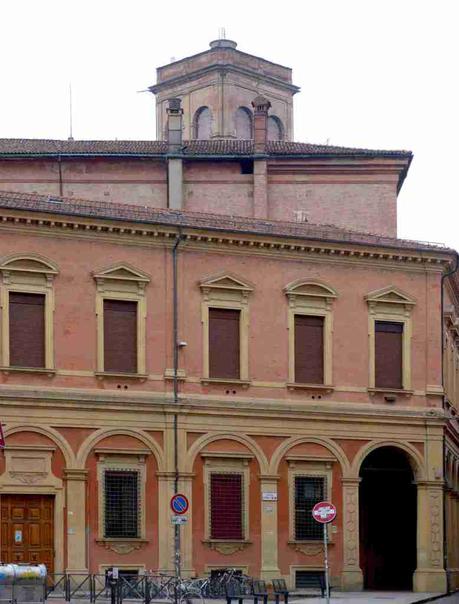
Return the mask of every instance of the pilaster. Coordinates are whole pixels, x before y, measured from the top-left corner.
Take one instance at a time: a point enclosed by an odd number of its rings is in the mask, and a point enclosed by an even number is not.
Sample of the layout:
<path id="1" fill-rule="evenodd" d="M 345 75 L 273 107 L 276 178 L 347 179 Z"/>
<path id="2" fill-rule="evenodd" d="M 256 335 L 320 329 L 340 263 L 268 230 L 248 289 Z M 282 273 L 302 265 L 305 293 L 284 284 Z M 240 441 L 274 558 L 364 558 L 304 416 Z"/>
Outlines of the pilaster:
<path id="1" fill-rule="evenodd" d="M 158 520 L 159 524 L 158 545 L 158 567 L 160 572 L 167 573 L 174 573 L 174 527 L 171 521 L 172 512 L 170 508 L 170 500 L 174 493 L 174 484 L 175 476 L 173 472 L 157 472 L 158 482 Z"/>
<path id="2" fill-rule="evenodd" d="M 346 591 L 359 591 L 363 589 L 363 574 L 360 567 L 359 556 L 359 488 L 360 478 L 342 478 L 343 492 L 343 558 L 342 589 Z"/>
<path id="3" fill-rule="evenodd" d="M 413 587 L 415 592 L 446 592 L 446 575 L 443 564 L 443 483 L 438 481 L 418 481 L 417 486 L 417 496 L 418 502 L 417 519 L 417 567 L 413 579 Z"/>
<path id="4" fill-rule="evenodd" d="M 281 576 L 280 570 L 278 564 L 278 511 L 277 507 L 278 485 L 279 476 L 275 475 L 261 475 L 260 480 L 261 520 L 261 578 L 268 581 Z"/>
<path id="5" fill-rule="evenodd" d="M 86 554 L 86 484 L 88 471 L 84 469 L 64 469 L 64 475 L 66 484 L 67 534 L 67 572 L 72 573 L 88 573 Z"/>

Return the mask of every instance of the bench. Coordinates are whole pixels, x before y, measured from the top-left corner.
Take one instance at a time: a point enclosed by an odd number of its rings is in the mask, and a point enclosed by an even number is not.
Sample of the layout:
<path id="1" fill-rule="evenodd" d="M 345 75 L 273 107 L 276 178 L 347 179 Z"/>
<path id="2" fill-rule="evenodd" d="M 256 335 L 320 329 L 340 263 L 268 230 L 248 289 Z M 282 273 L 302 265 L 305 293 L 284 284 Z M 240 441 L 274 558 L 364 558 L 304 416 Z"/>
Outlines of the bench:
<path id="1" fill-rule="evenodd" d="M 239 604 L 243 604 L 243 600 L 252 600 L 256 604 L 258 603 L 259 596 L 254 595 L 252 588 L 252 593 L 248 594 L 244 589 L 244 586 L 237 580 L 231 580 L 225 584 L 226 602 L 227 604 L 231 604 L 233 600 L 237 600 Z M 267 604 L 267 593 L 266 595 L 266 600 L 264 600 L 264 604 Z"/>
<path id="2" fill-rule="evenodd" d="M 253 580 L 253 589 L 254 603 L 257 604 L 259 598 L 263 600 L 263 604 L 267 604 L 268 600 L 268 591 L 266 586 L 266 582 L 262 580 Z"/>
<path id="3" fill-rule="evenodd" d="M 280 598 L 282 597 L 285 603 L 288 604 L 289 592 L 286 585 L 285 579 L 280 578 L 280 579 L 272 579 L 273 592 L 275 597 L 276 604 L 279 604 Z"/>
<path id="4" fill-rule="evenodd" d="M 325 581 L 325 573 L 322 571 L 318 571 L 316 572 L 309 572 L 302 574 L 301 579 L 301 587 L 296 588 L 296 593 L 297 593 L 304 588 L 319 588 L 321 593 L 322 599 L 325 595 L 326 586 Z M 285 580 L 281 579 L 285 587 Z M 332 588 L 329 585 L 330 593 Z M 287 602 L 287 600 L 284 601 Z"/>

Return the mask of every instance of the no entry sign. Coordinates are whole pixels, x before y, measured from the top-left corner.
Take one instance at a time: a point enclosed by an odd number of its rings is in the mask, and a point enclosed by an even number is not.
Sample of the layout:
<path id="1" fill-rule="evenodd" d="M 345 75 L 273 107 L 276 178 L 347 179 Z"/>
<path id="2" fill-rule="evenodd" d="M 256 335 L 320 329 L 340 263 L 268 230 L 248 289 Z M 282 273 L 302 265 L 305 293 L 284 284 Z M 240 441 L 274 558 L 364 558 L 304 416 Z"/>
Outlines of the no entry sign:
<path id="1" fill-rule="evenodd" d="M 172 511 L 177 515 L 181 515 L 186 513 L 189 507 L 189 503 L 187 497 L 182 494 L 175 494 L 171 499 L 170 504 Z"/>
<path id="2" fill-rule="evenodd" d="M 320 523 L 325 524 L 332 522 L 335 518 L 337 513 L 336 507 L 330 502 L 323 501 L 318 503 L 314 506 L 312 511 L 312 515 L 315 520 Z"/>

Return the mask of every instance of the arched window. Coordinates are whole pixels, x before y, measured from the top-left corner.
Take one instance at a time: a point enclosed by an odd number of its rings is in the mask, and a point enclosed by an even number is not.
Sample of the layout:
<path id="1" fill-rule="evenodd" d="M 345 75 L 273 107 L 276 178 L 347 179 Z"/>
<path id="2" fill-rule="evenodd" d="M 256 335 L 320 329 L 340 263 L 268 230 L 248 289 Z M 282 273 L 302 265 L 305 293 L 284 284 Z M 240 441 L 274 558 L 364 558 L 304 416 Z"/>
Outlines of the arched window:
<path id="1" fill-rule="evenodd" d="M 196 112 L 194 117 L 194 121 L 193 136 L 195 139 L 206 140 L 210 139 L 211 135 L 211 113 L 209 108 L 204 106 L 199 108 Z"/>
<path id="2" fill-rule="evenodd" d="M 273 140 L 271 141 L 279 140 L 283 140 L 284 136 L 284 131 L 282 123 L 280 119 L 276 116 L 269 116 L 267 122 L 267 130 L 268 128 L 267 136 L 268 140 Z"/>
<path id="3" fill-rule="evenodd" d="M 246 107 L 239 107 L 236 112 L 235 116 L 236 136 L 239 139 L 253 139 L 252 128 L 252 115 L 250 110 Z"/>

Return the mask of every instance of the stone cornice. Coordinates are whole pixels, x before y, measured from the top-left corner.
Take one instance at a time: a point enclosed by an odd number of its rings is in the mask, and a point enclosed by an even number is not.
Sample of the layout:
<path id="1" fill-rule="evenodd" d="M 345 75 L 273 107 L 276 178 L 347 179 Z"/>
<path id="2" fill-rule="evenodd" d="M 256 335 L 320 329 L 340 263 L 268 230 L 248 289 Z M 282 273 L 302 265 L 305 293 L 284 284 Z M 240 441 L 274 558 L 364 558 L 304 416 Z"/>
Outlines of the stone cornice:
<path id="1" fill-rule="evenodd" d="M 252 232 L 214 230 L 210 227 L 180 227 L 173 225 L 157 225 L 144 222 L 138 223 L 132 221 L 94 218 L 82 216 L 66 215 L 0 208 L 0 227 L 4 230 L 21 231 L 25 230 L 48 236 L 64 236 L 83 239 L 98 237 L 118 243 L 137 243 L 141 245 L 163 245 L 172 246 L 180 229 L 185 238 L 185 248 L 216 251 L 222 251 L 226 253 L 247 253 L 282 256 L 295 259 L 306 257 L 313 261 L 331 261 L 335 263 L 361 263 L 407 270 L 425 270 L 442 271 L 451 265 L 452 258 L 449 250 L 422 248 L 396 247 L 381 244 L 352 241 L 352 233 L 349 233 L 349 240 L 318 239 L 288 235 L 270 235 Z"/>
<path id="2" fill-rule="evenodd" d="M 183 397 L 178 404 L 174 404 L 172 394 L 168 396 L 161 393 L 146 392 L 122 397 L 94 391 L 71 389 L 38 389 L 34 387 L 1 387 L 0 398 L 6 416 L 9 406 L 14 410 L 30 407 L 36 410 L 42 408 L 60 408 L 69 411 L 73 409 L 77 413 L 90 411 L 95 413 L 115 411 L 143 411 L 174 414 L 178 411 L 191 415 L 216 415 L 220 417 L 239 416 L 246 417 L 250 416 L 270 418 L 282 417 L 286 419 L 330 419 L 335 421 L 338 412 L 341 422 L 364 419 L 376 422 L 411 424 L 428 424 L 444 426 L 446 419 L 442 409 L 403 407 L 396 408 L 366 403 L 358 404 L 339 402 L 316 402 L 306 401 L 302 403 L 284 400 L 280 402 L 274 399 L 242 399 L 229 401 L 223 398 L 203 398 L 201 394 L 196 400 L 190 397 Z"/>

